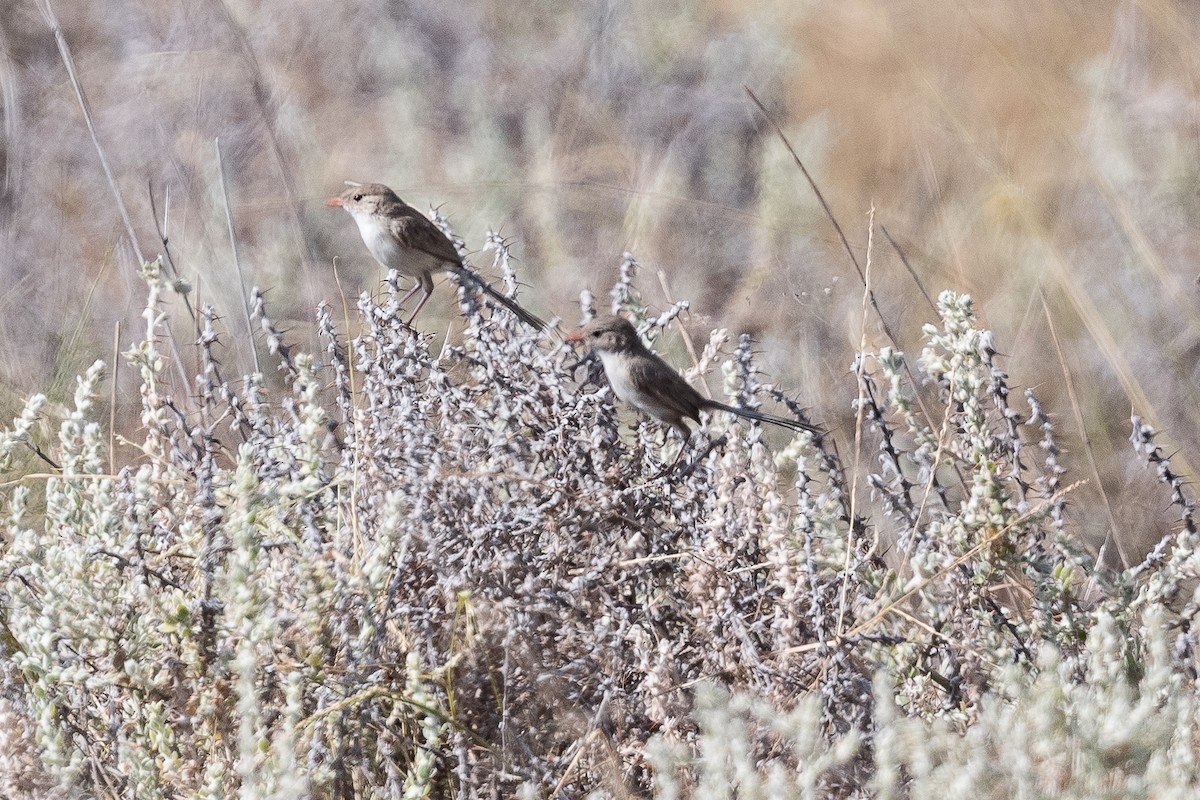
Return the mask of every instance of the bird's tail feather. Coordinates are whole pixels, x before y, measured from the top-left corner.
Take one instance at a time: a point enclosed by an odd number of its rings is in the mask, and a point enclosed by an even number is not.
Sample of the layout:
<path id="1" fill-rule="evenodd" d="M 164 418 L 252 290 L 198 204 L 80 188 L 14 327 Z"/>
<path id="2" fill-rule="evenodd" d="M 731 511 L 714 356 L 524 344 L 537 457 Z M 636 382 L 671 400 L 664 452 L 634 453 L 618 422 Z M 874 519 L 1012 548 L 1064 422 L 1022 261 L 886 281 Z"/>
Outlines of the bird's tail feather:
<path id="1" fill-rule="evenodd" d="M 820 428 L 801 420 L 780 417 L 749 409 L 727 405 L 714 401 L 707 401 L 705 406 L 722 410 L 744 417 L 798 431 L 806 431 L 818 436 L 823 433 Z"/>
<path id="2" fill-rule="evenodd" d="M 454 271 L 457 276 L 475 285 L 490 297 L 511 312 L 526 324 L 535 329 L 541 331 L 546 329 L 547 323 L 521 306 L 517 302 L 490 286 L 480 275 L 465 267 L 459 267 Z"/>

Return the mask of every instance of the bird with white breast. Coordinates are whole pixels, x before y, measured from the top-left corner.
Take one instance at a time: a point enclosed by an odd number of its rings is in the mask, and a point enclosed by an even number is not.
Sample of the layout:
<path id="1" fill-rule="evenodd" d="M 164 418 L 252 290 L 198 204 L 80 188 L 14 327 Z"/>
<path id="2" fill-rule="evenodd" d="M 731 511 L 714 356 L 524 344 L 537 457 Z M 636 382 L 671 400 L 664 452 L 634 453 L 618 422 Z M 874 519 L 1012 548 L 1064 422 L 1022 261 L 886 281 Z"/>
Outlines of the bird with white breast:
<path id="1" fill-rule="evenodd" d="M 433 273 L 445 271 L 473 284 L 528 325 L 539 330 L 546 329 L 546 323 L 488 284 L 478 275 L 466 267 L 453 243 L 445 233 L 428 218 L 406 203 L 391 189 L 383 184 L 346 181 L 347 189 L 342 193 L 327 200 L 325 205 L 343 208 L 352 216 L 369 251 L 380 264 L 416 281 L 414 287 L 401 301 L 401 306 L 420 290 L 424 293 L 408 321 L 410 325 L 433 292 Z"/>
<path id="2" fill-rule="evenodd" d="M 721 411 L 799 431 L 807 431 L 819 437 L 822 433 L 819 428 L 802 420 L 780 417 L 745 408 L 732 406 L 703 397 L 681 375 L 645 346 L 632 323 L 622 317 L 611 316 L 595 319 L 566 337 L 567 341 L 583 343 L 600 357 L 611 388 L 615 395 L 641 412 L 677 430 L 687 440 L 691 432 L 685 421 L 689 419 L 700 423 L 700 411 Z"/>

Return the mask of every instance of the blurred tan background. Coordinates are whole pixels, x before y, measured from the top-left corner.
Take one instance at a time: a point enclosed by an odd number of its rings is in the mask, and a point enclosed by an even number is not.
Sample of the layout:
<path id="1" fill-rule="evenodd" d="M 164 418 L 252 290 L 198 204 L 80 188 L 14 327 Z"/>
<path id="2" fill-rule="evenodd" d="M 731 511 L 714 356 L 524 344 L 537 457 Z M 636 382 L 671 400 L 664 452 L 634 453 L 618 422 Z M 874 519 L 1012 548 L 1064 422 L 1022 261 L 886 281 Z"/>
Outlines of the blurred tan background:
<path id="1" fill-rule="evenodd" d="M 865 263 L 869 210 L 876 209 L 871 281 L 899 345 L 914 357 L 934 313 L 877 226 L 891 232 L 931 295 L 947 287 L 972 293 L 984 323 L 993 329 L 1015 387 L 1033 386 L 1056 421 L 1072 478 L 1093 481 L 1074 501 L 1094 510 L 1093 541 L 1115 527 L 1129 543 L 1153 538 L 1170 524 L 1166 494 L 1145 491 L 1149 478 L 1126 444 L 1131 410 L 1161 426 L 1181 468 L 1200 442 L 1197 184 L 1200 7 L 1190 2 L 840 0 L 836 2 L 384 2 L 57 0 L 53 4 L 144 254 L 161 252 L 148 197 L 167 215 L 171 252 L 201 301 L 223 311 L 227 370 L 236 375 L 251 368 L 213 141 L 219 136 L 246 283 L 266 287 L 271 310 L 302 348 L 313 348 L 312 308 L 322 298 L 340 304 L 334 259 L 346 294 L 378 290 L 380 275 L 346 214 L 322 205 L 346 178 L 383 181 L 421 210 L 437 204 L 474 250 L 492 227 L 512 238 L 528 307 L 576 322 L 580 289 L 605 298 L 625 249 L 645 266 L 638 285 L 653 306 L 691 299 L 690 331 L 699 338 L 718 325 L 757 336 L 766 370 L 849 441 L 854 384 L 847 370 L 863 332 L 861 284 L 828 220 L 787 152 L 742 90 L 749 85 L 777 117 Z M 74 376 L 96 357 L 111 358 L 114 325 L 122 320 L 122 347 L 131 342 L 145 296 L 135 260 L 40 0 L 3 0 L 0 27 L 3 192 L 0 201 L 0 396 L 5 411 L 32 390 L 69 398 Z M 421 320 L 426 329 L 454 336 L 453 293 L 442 282 Z M 877 319 L 867 318 L 867 346 L 887 343 Z M 175 317 L 184 342 L 191 322 Z"/>

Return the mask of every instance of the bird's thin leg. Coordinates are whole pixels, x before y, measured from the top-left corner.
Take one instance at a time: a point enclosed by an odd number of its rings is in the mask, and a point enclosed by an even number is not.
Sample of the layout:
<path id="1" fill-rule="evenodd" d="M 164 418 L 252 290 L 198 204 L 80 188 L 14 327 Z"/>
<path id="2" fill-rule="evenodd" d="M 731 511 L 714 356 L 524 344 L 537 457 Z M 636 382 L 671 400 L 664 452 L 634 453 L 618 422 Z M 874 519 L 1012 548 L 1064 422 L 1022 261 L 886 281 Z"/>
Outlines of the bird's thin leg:
<path id="1" fill-rule="evenodd" d="M 661 477 L 671 472 L 680 461 L 686 449 L 691 437 L 690 429 L 685 436 L 681 431 L 682 443 L 674 459 L 668 464 L 663 467 L 655 476 L 657 478 Z"/>
<path id="2" fill-rule="evenodd" d="M 686 477 L 690 475 L 716 447 L 726 442 L 728 434 L 726 433 L 714 439 L 710 440 L 708 444 L 700 454 L 683 468 L 680 472 L 680 477 Z"/>
<path id="3" fill-rule="evenodd" d="M 421 283 L 418 280 L 414 285 L 403 297 L 398 303 L 398 307 L 402 307 L 421 287 Z"/>
<path id="4" fill-rule="evenodd" d="M 418 288 L 422 288 L 426 291 L 408 321 L 410 326 L 420 311 L 432 295 L 433 289 L 433 279 L 427 272 L 419 281 L 417 285 L 413 290 L 413 294 Z"/>
<path id="5" fill-rule="evenodd" d="M 426 303 L 430 297 L 431 293 L 424 294 L 413 313 L 409 319 L 407 324 L 411 325 L 422 308 Z"/>

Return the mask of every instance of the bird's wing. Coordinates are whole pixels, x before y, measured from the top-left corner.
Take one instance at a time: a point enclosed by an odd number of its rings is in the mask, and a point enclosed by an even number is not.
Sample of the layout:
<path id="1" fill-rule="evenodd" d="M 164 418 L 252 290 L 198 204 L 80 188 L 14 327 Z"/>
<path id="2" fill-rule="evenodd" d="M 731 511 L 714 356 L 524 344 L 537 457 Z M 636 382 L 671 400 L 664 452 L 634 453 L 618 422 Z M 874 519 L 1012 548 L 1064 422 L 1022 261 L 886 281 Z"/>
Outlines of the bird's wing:
<path id="1" fill-rule="evenodd" d="M 455 264 L 461 264 L 461 260 L 452 242 L 432 221 L 410 208 L 408 213 L 392 217 L 389 224 L 393 233 L 397 239 L 409 247 L 426 253 L 438 259 Z"/>
<path id="2" fill-rule="evenodd" d="M 637 387 L 647 401 L 679 418 L 688 418 L 699 421 L 699 411 L 702 406 L 702 398 L 694 388 L 684 380 L 682 376 L 656 355 L 648 351 L 638 357 L 632 358 L 629 367 L 629 378 L 631 383 Z"/>

